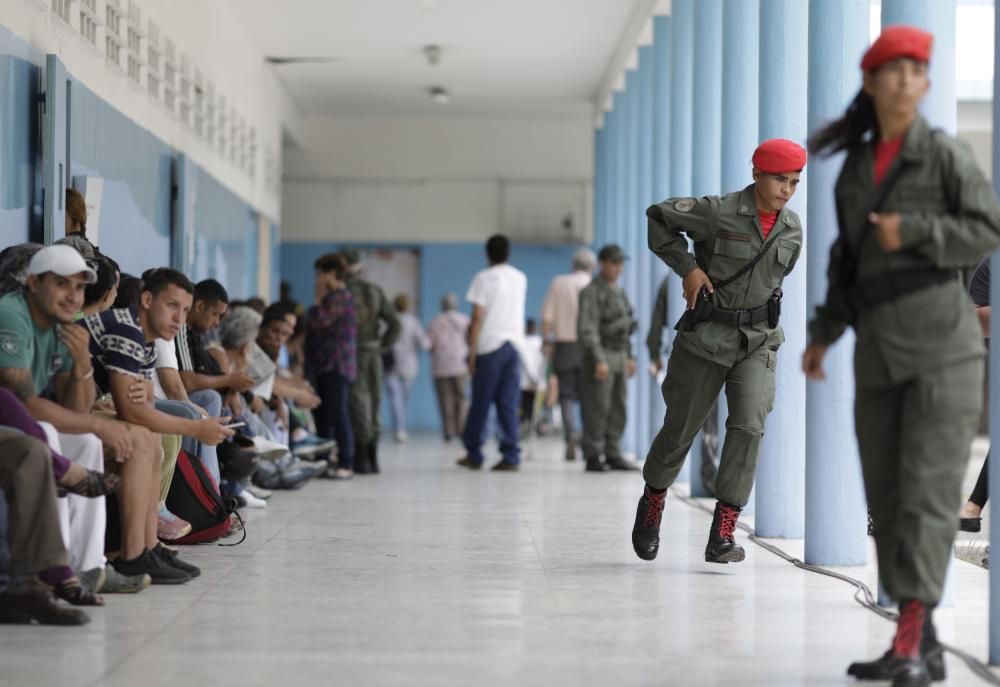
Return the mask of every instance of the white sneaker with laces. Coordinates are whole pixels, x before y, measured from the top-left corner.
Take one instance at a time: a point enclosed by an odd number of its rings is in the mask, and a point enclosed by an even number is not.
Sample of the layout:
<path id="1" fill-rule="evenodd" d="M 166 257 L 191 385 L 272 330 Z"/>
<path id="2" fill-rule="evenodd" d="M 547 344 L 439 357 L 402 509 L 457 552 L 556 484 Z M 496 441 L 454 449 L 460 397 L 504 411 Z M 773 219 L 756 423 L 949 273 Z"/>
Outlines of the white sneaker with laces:
<path id="1" fill-rule="evenodd" d="M 289 452 L 288 447 L 260 436 L 253 438 L 254 447 L 259 457 L 264 460 L 275 460 L 282 457 Z"/>
<path id="2" fill-rule="evenodd" d="M 239 498 L 245 502 L 247 508 L 257 509 L 266 508 L 267 504 L 266 501 L 255 496 L 248 490 L 245 489 L 239 494 Z"/>

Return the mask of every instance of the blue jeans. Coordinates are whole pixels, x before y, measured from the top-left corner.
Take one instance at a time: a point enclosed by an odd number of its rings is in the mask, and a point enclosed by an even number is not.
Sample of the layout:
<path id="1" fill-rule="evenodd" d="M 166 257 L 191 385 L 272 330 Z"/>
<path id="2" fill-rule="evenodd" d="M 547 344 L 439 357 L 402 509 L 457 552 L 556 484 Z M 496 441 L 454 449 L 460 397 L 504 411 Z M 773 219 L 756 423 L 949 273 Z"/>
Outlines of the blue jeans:
<path id="1" fill-rule="evenodd" d="M 400 375 L 390 374 L 385 377 L 386 392 L 389 399 L 394 431 L 396 434 L 407 432 L 406 405 L 409 397 L 412 381 Z"/>
<path id="2" fill-rule="evenodd" d="M 217 455 L 216 447 L 204 445 L 193 438 L 184 436 L 182 440 L 182 449 L 191 456 L 196 456 L 219 485 L 220 480 L 220 472 Z M 215 390 L 201 390 L 188 394 L 191 402 L 198 405 L 213 417 L 221 417 L 222 401 L 221 396 Z M 200 419 L 201 415 L 189 404 L 179 401 L 156 401 L 157 409 L 170 414 L 190 419 Z"/>
<path id="3" fill-rule="evenodd" d="M 317 435 L 324 437 L 333 437 L 337 440 L 338 467 L 353 470 L 354 448 L 354 437 L 349 412 L 350 383 L 345 376 L 337 372 L 329 372 L 319 375 L 317 381 L 316 390 L 321 399 L 321 404 L 314 412 Z"/>
<path id="4" fill-rule="evenodd" d="M 472 380 L 472 400 L 463 435 L 463 442 L 471 460 L 477 463 L 483 463 L 482 445 L 485 439 L 484 433 L 490 406 L 496 404 L 500 449 L 504 463 L 520 464 L 518 405 L 520 398 L 520 357 L 515 348 L 508 342 L 495 351 L 476 357 L 476 368 Z"/>

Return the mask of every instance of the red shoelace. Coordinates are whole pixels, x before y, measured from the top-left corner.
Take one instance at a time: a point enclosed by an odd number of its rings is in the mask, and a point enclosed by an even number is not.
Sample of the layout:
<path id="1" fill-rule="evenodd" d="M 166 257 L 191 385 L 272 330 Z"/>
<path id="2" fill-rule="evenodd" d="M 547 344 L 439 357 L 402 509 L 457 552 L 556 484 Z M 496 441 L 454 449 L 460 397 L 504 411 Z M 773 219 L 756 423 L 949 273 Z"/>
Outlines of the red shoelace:
<path id="1" fill-rule="evenodd" d="M 660 522 L 665 503 L 665 493 L 661 494 L 655 494 L 647 491 L 648 507 L 645 516 L 644 525 L 647 527 L 658 527 Z"/>
<path id="2" fill-rule="evenodd" d="M 896 634 L 893 641 L 893 654 L 897 657 L 915 657 L 919 655 L 919 649 L 922 636 L 922 631 L 925 619 L 926 609 L 923 604 L 916 600 L 912 600 L 901 604 Z"/>
<path id="3" fill-rule="evenodd" d="M 720 504 L 719 512 L 720 516 L 719 531 L 720 536 L 725 539 L 732 539 L 740 513 L 740 511 L 728 506 Z"/>

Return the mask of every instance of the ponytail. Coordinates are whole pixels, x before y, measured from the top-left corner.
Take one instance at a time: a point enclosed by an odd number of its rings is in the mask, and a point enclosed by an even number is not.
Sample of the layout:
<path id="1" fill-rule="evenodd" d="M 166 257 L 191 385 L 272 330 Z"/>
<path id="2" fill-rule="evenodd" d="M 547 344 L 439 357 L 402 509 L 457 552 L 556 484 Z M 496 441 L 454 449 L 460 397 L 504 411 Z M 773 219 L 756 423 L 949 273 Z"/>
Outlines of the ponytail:
<path id="1" fill-rule="evenodd" d="M 810 152 L 816 154 L 832 154 L 863 143 L 869 131 L 877 134 L 878 124 L 871 96 L 861 90 L 848 107 L 844 115 L 813 134 L 809 139 L 808 146 Z"/>

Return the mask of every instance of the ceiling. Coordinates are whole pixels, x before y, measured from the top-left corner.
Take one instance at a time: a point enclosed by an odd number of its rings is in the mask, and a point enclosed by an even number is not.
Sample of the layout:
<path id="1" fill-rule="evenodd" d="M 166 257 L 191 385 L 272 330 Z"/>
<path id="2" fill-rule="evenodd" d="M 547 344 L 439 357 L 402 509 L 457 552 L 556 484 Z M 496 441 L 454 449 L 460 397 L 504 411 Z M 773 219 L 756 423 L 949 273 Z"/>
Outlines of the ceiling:
<path id="1" fill-rule="evenodd" d="M 336 60 L 327 64 L 288 64 L 274 67 L 304 114 L 329 115 L 556 115 L 593 113 L 596 97 L 637 0 L 280 0 L 227 0 L 265 55 L 285 57 L 328 57 Z M 447 106 L 432 102 L 427 91 L 432 85 L 447 88 L 452 98 Z M 441 45 L 442 55 L 439 65 L 430 66 L 421 49 L 427 44 Z"/>

